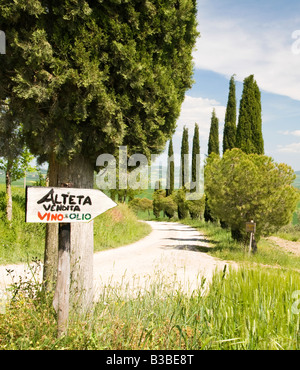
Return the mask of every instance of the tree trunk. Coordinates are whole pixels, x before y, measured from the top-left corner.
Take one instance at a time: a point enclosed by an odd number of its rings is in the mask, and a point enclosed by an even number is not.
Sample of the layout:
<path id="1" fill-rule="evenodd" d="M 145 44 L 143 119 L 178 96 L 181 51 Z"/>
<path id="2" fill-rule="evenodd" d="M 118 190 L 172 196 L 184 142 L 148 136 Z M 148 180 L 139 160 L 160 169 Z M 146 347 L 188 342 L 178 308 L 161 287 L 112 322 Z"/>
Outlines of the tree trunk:
<path id="1" fill-rule="evenodd" d="M 11 180 L 11 167 L 12 165 L 10 160 L 9 159 L 7 163 L 6 176 L 6 217 L 9 222 L 12 221 L 12 199 Z"/>
<path id="2" fill-rule="evenodd" d="M 93 221 L 86 223 L 71 223 L 71 271 L 70 294 L 70 308 L 81 313 L 85 312 L 90 308 L 93 301 L 93 251 L 94 247 L 93 236 Z M 77 188 L 93 188 L 93 177 L 94 172 L 93 165 L 82 156 L 78 156 L 70 161 L 67 165 L 63 165 L 56 162 L 53 157 L 49 163 L 50 170 L 49 173 L 49 186 L 67 186 Z M 45 260 L 46 271 L 44 271 L 44 277 L 48 276 L 53 278 L 57 269 L 58 241 L 58 229 L 56 224 L 53 229 L 49 223 L 47 233 L 45 256 Z M 55 256 L 57 262 L 53 265 Z"/>
<path id="3" fill-rule="evenodd" d="M 47 291 L 54 291 L 56 283 L 57 275 L 58 253 L 58 224 L 54 223 L 47 223 L 46 225 L 45 246 L 44 261 L 43 278 L 44 286 Z M 57 181 L 57 171 L 58 169 L 56 165 L 54 155 L 52 155 L 49 161 L 48 178 L 48 186 L 58 186 Z"/>

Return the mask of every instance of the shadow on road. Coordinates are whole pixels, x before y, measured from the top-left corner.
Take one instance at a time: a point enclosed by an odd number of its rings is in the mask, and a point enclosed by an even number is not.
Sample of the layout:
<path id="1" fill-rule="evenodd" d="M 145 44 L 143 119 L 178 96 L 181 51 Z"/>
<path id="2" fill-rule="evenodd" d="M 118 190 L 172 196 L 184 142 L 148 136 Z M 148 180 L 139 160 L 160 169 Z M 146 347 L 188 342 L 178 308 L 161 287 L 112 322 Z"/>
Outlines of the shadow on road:
<path id="1" fill-rule="evenodd" d="M 194 242 L 205 243 L 214 244 L 218 244 L 219 242 L 212 240 L 204 238 L 192 238 L 188 239 L 184 238 L 174 238 L 170 237 L 172 238 L 165 238 L 165 240 L 175 240 L 181 242 Z"/>

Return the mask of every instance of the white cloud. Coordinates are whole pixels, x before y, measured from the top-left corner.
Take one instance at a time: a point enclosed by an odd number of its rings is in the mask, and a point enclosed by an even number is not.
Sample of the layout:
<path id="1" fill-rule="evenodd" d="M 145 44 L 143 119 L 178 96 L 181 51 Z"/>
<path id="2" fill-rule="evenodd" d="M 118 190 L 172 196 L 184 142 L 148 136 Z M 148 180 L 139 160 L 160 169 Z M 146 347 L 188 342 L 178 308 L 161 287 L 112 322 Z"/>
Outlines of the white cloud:
<path id="1" fill-rule="evenodd" d="M 300 142 L 296 143 L 293 143 L 285 145 L 284 146 L 280 145 L 278 147 L 278 152 L 293 153 L 300 153 Z"/>
<path id="2" fill-rule="evenodd" d="M 289 130 L 285 131 L 278 131 L 278 133 L 283 135 L 290 136 L 288 135 L 300 137 L 300 130 L 288 131 Z"/>
<path id="3" fill-rule="evenodd" d="M 177 122 L 178 126 L 176 134 L 182 136 L 182 129 L 185 124 L 188 127 L 190 132 L 192 133 L 194 128 L 194 124 L 198 122 L 199 128 L 200 139 L 201 138 L 207 141 L 209 133 L 211 121 L 211 117 L 213 109 L 215 108 L 217 117 L 219 118 L 220 128 L 223 126 L 225 115 L 226 107 L 221 105 L 216 100 L 203 98 L 199 97 L 197 98 L 186 95 L 186 96 L 181 108 L 181 113 L 179 118 Z"/>
<path id="4" fill-rule="evenodd" d="M 287 96 L 293 99 L 300 100 L 300 55 L 297 55 L 292 52 L 292 46 L 295 41 L 292 37 L 293 30 L 288 20 L 263 24 L 255 21 L 252 19 L 250 23 L 247 18 L 233 19 L 227 19 L 223 17 L 215 17 L 213 21 L 211 20 L 212 14 L 206 14 L 200 12 L 199 29 L 201 36 L 197 43 L 197 49 L 194 53 L 194 61 L 197 68 L 206 69 L 229 76 L 235 73 L 237 81 L 243 81 L 243 79 L 251 74 L 254 74 L 260 88 L 266 91 Z"/>

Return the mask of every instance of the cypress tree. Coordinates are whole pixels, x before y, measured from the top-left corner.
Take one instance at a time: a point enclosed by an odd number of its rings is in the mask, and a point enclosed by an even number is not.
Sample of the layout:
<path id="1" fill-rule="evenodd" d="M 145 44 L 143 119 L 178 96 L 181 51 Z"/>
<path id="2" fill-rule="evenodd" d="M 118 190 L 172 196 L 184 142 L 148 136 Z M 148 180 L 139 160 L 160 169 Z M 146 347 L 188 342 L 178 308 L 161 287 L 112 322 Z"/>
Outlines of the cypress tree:
<path id="1" fill-rule="evenodd" d="M 260 154 L 264 154 L 264 143 L 262 131 L 262 117 L 261 98 L 261 94 L 258 86 L 255 80 L 254 83 L 254 91 L 256 102 L 256 118 L 254 122 L 253 121 L 252 132 L 252 138 L 253 144 L 255 148 L 255 153 Z"/>
<path id="2" fill-rule="evenodd" d="M 171 139 L 169 143 L 168 155 L 167 174 L 167 183 L 166 196 L 168 196 L 172 194 L 174 190 L 174 155 L 172 139 Z"/>
<path id="3" fill-rule="evenodd" d="M 94 172 L 97 156 L 102 153 L 115 153 L 120 145 L 127 145 L 130 153 L 143 153 L 148 155 L 162 152 L 167 141 L 174 131 L 186 90 L 192 86 L 192 52 L 198 33 L 196 29 L 196 2 L 192 0 L 181 2 L 102 1 L 36 0 L 13 2 L 9 0 L 0 0 L 0 28 L 6 32 L 6 55 L 1 56 L 0 81 L 0 102 L 9 98 L 9 109 L 14 115 L 13 120 L 22 122 L 25 141 L 30 151 L 42 161 L 48 161 L 50 186 L 59 186 L 63 183 L 69 183 L 78 188 L 93 188 Z M 71 224 L 72 273 L 73 279 L 72 289 L 74 300 L 78 298 L 77 307 L 90 305 L 92 298 L 93 223 Z M 56 267 L 55 263 L 44 263 L 46 281 L 53 280 L 51 276 Z M 46 255 L 57 255 L 57 240 L 52 245 L 46 244 Z"/>
<path id="4" fill-rule="evenodd" d="M 211 120 L 211 124 L 209 137 L 208 148 L 208 155 L 210 155 L 212 153 L 220 154 L 219 149 L 219 121 L 216 115 L 215 109 L 213 109 Z"/>
<path id="5" fill-rule="evenodd" d="M 224 131 L 223 140 L 223 153 L 234 148 L 236 143 L 236 90 L 234 76 L 232 76 L 230 80 L 228 100 L 225 117 Z"/>
<path id="6" fill-rule="evenodd" d="M 184 187 L 189 178 L 189 163 L 188 156 L 189 152 L 188 133 L 188 128 L 184 127 L 183 130 L 182 140 L 181 149 L 181 158 L 180 177 L 180 187 Z"/>
<path id="7" fill-rule="evenodd" d="M 261 95 L 257 84 L 254 79 L 254 75 L 251 75 L 244 79 L 243 91 L 240 105 L 236 139 L 236 147 L 239 148 L 248 154 L 254 153 L 259 154 L 264 154 L 264 145 L 262 133 L 261 104 Z"/>
<path id="8" fill-rule="evenodd" d="M 200 168 L 200 163 L 197 163 L 197 155 L 200 155 L 200 150 L 199 131 L 199 127 L 197 123 L 195 123 L 194 134 L 193 138 L 192 157 L 191 180 L 194 185 L 191 191 L 194 192 L 196 191 L 197 172 L 197 170 L 199 174 Z"/>
<path id="9" fill-rule="evenodd" d="M 215 109 L 213 109 L 211 120 L 211 124 L 209 137 L 208 148 L 208 155 L 212 154 L 210 153 L 215 153 L 219 155 L 219 121 L 217 117 L 216 116 Z M 205 205 L 204 218 L 206 222 L 211 221 L 211 222 L 215 221 L 211 214 L 210 207 L 209 209 L 207 194 L 205 200 Z"/>

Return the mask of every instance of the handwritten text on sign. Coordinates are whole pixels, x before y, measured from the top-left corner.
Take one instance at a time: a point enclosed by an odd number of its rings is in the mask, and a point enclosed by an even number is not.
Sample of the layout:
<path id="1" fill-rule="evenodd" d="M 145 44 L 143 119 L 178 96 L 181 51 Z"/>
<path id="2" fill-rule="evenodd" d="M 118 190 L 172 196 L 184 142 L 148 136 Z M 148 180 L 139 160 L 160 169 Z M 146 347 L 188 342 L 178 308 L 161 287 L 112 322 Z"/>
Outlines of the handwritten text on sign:
<path id="1" fill-rule="evenodd" d="M 88 222 L 107 210 L 116 206 L 116 203 L 99 190 L 94 189 L 60 188 L 53 187 L 49 188 L 41 187 L 27 187 L 26 194 L 26 222 L 44 222 L 42 223 L 64 222 L 68 223 L 73 222 Z"/>

